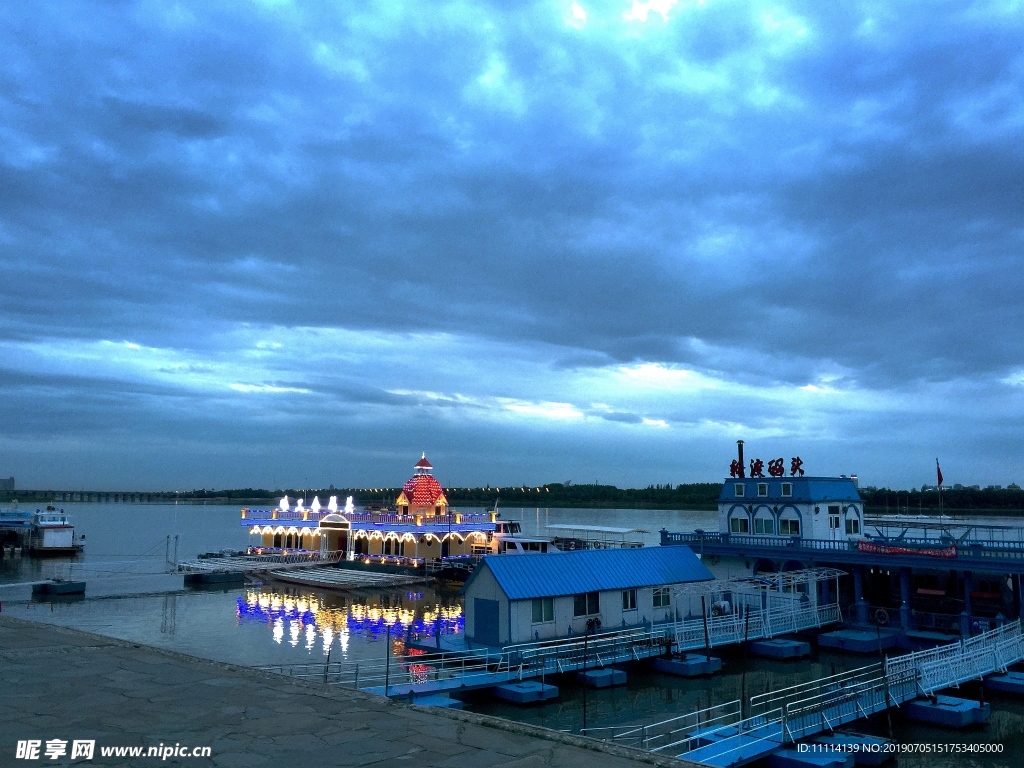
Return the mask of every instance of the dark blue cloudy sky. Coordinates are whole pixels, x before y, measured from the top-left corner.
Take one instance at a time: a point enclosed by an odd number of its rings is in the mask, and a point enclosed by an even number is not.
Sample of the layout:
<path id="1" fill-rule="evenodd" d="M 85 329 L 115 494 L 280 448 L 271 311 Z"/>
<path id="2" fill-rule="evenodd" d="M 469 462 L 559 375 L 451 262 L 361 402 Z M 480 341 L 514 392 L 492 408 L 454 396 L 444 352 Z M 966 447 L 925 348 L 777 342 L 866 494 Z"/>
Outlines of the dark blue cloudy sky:
<path id="1" fill-rule="evenodd" d="M 0 22 L 0 476 L 15 475 L 19 486 L 143 488 L 397 484 L 424 449 L 446 485 L 595 481 L 629 485 L 721 479 L 741 437 L 750 457 L 802 456 L 811 474 L 857 472 L 868 485 L 932 483 L 937 455 L 949 483 L 1024 483 L 1024 141 L 1024 9 L 1019 2 L 835 3 L 764 0 L 545 0 L 541 2 L 69 2 L 8 3 Z"/>

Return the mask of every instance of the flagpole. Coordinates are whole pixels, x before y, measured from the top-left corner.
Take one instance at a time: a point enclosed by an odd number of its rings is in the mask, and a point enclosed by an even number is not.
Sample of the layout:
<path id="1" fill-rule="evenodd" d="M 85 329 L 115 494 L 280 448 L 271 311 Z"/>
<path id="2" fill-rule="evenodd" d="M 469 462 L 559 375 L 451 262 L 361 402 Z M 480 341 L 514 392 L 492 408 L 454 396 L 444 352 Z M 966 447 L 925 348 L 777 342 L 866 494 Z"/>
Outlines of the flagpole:
<path id="1" fill-rule="evenodd" d="M 943 508 L 941 491 L 942 487 L 942 477 L 941 470 L 938 459 L 936 457 L 937 477 L 937 483 L 939 504 L 940 520 L 941 521 L 943 517 Z"/>

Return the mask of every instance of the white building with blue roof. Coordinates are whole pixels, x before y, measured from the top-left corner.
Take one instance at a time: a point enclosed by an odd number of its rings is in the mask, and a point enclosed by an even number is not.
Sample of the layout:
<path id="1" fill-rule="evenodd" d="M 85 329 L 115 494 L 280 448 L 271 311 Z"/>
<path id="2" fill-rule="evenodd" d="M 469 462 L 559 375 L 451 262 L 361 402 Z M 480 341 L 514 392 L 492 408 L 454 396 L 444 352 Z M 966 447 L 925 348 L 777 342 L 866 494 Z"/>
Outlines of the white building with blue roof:
<path id="1" fill-rule="evenodd" d="M 844 540 L 862 535 L 863 526 L 863 502 L 853 478 L 839 477 L 782 477 L 778 478 L 736 478 L 725 481 L 718 500 L 720 533 L 799 537 L 818 540 Z"/>
<path id="2" fill-rule="evenodd" d="M 687 547 L 645 547 L 632 549 L 586 550 L 547 555 L 495 555 L 484 557 L 463 588 L 465 598 L 466 636 L 471 646 L 490 647 L 583 635 L 590 628 L 612 629 L 671 620 L 693 612 L 693 605 L 677 605 L 673 587 L 693 582 L 710 581 L 715 577 Z"/>

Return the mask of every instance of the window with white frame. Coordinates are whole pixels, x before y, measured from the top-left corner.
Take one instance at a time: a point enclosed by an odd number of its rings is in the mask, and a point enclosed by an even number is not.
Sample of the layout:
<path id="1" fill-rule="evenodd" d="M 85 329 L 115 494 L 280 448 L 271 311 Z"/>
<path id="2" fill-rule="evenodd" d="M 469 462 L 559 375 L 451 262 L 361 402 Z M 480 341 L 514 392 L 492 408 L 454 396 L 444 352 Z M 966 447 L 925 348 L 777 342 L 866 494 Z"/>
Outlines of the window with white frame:
<path id="1" fill-rule="evenodd" d="M 860 531 L 860 521 L 859 516 L 855 513 L 848 513 L 846 520 L 846 533 L 849 535 L 857 535 Z"/>
<path id="2" fill-rule="evenodd" d="M 554 622 L 553 602 L 553 598 L 539 598 L 532 600 L 532 623 L 536 624 Z"/>
<path id="3" fill-rule="evenodd" d="M 759 497 L 767 497 L 768 493 L 768 483 L 759 483 L 757 487 L 757 493 Z"/>
<path id="4" fill-rule="evenodd" d="M 781 535 L 800 535 L 800 520 L 793 518 L 782 518 L 779 522 L 779 531 Z"/>
<path id="5" fill-rule="evenodd" d="M 637 606 L 637 594 L 636 589 L 628 589 L 622 591 L 622 610 L 627 611 L 636 610 Z"/>
<path id="6" fill-rule="evenodd" d="M 740 498 L 744 497 L 745 493 L 745 485 L 742 483 L 736 483 L 734 487 L 735 492 L 735 496 Z"/>
<path id="7" fill-rule="evenodd" d="M 734 515 L 730 520 L 730 533 L 749 533 L 749 521 L 745 514 L 740 515 Z"/>
<path id="8" fill-rule="evenodd" d="M 600 613 L 600 605 L 599 592 L 594 591 L 574 595 L 574 617 L 593 615 Z"/>
<path id="9" fill-rule="evenodd" d="M 792 483 L 781 483 L 781 497 L 792 497 Z"/>
<path id="10" fill-rule="evenodd" d="M 653 608 L 666 608 L 671 606 L 671 592 L 669 587 L 657 587 L 653 589 Z"/>
<path id="11" fill-rule="evenodd" d="M 757 517 L 754 521 L 754 533 L 757 535 L 771 535 L 775 533 L 774 519 L 770 516 L 766 516 L 764 517 Z"/>

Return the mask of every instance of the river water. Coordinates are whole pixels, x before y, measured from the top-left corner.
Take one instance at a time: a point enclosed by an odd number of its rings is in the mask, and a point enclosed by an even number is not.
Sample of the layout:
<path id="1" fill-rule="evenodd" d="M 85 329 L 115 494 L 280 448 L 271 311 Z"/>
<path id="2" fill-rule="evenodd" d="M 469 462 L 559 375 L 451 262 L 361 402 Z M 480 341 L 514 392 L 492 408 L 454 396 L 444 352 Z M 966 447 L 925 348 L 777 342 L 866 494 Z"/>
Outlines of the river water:
<path id="1" fill-rule="evenodd" d="M 247 665 L 321 662 L 325 659 L 376 662 L 385 659 L 389 626 L 393 654 L 402 654 L 406 635 L 463 632 L 461 598 L 452 590 L 429 586 L 333 593 L 274 583 L 211 591 L 183 590 L 180 575 L 168 574 L 167 558 L 173 560 L 176 535 L 179 559 L 191 559 L 201 552 L 243 548 L 249 543 L 237 506 L 92 504 L 64 504 L 79 532 L 86 537 L 86 553 L 76 558 L 40 560 L 17 557 L 0 560 L 0 606 L 9 615 L 58 624 L 225 662 Z M 878 659 L 822 652 L 801 661 L 779 662 L 745 658 L 736 650 L 726 653 L 724 672 L 709 678 L 689 680 L 632 669 L 626 686 L 586 692 L 586 714 L 588 727 L 652 722 L 872 663 Z M 896 712 L 892 730 L 897 742 L 937 744 L 1003 744 L 1003 754 L 939 755 L 901 755 L 891 764 L 904 768 L 928 765 L 943 768 L 1006 768 L 1024 763 L 1024 704 L 1014 699 L 987 695 L 993 713 L 987 726 L 958 732 L 909 723 Z M 716 512 L 509 508 L 501 510 L 502 519 L 522 521 L 524 534 L 542 534 L 547 524 L 584 524 L 643 529 L 645 544 L 659 544 L 658 530 L 716 529 Z M 469 710 L 576 732 L 583 724 L 584 694 L 578 686 L 562 685 L 556 701 L 521 708 L 478 693 L 465 699 Z M 50 603 L 32 602 L 30 582 L 53 577 L 82 579 L 88 583 L 86 599 Z M 886 736 L 889 727 L 884 717 L 858 723 L 859 730 Z M 959 695 L 978 698 L 978 685 L 967 685 Z"/>

